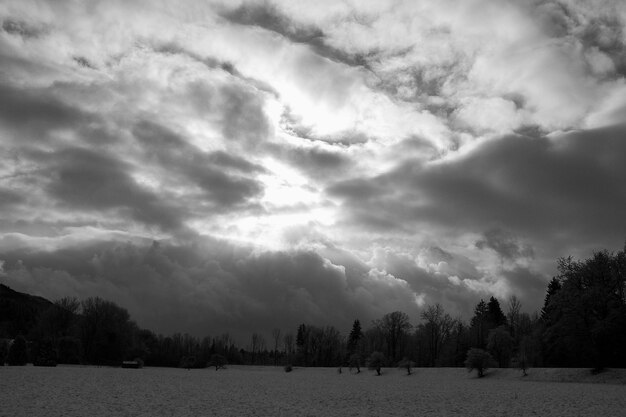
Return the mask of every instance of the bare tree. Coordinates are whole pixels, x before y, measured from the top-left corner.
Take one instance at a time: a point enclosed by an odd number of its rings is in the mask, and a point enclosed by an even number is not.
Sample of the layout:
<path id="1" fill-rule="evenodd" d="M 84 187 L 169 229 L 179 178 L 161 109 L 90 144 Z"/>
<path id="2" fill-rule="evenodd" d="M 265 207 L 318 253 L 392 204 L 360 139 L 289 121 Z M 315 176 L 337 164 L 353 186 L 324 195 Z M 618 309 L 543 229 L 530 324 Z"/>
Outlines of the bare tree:
<path id="1" fill-rule="evenodd" d="M 253 333 L 252 336 L 251 341 L 252 363 L 255 364 L 257 359 L 261 352 L 265 349 L 266 345 L 264 337 L 258 333 Z"/>
<path id="2" fill-rule="evenodd" d="M 278 347 L 281 335 L 281 330 L 275 327 L 272 331 L 272 336 L 274 340 L 274 365 L 277 366 L 278 364 Z"/>
<path id="3" fill-rule="evenodd" d="M 374 326 L 381 329 L 385 336 L 387 344 L 387 349 L 390 358 L 393 362 L 397 362 L 397 358 L 401 346 L 412 326 L 409 321 L 409 317 L 406 313 L 398 311 L 386 314 L 382 319 L 374 321 Z"/>
<path id="4" fill-rule="evenodd" d="M 425 325 L 429 338 L 430 364 L 431 366 L 435 366 L 443 345 L 450 335 L 450 333 L 455 324 L 454 320 L 443 308 L 439 303 L 438 303 L 433 306 L 428 306 L 426 310 L 421 313 L 421 318 L 426 321 Z"/>
<path id="5" fill-rule="evenodd" d="M 513 337 L 517 344 L 520 338 L 519 331 L 520 324 L 521 304 L 520 300 L 518 299 L 516 295 L 511 295 L 508 300 L 508 305 L 507 318 L 510 328 L 512 337 Z"/>
<path id="6" fill-rule="evenodd" d="M 354 353 L 349 357 L 348 364 L 349 370 L 351 373 L 352 369 L 356 369 L 356 373 L 360 373 L 362 371 L 360 370 L 361 364 L 361 358 L 359 354 L 358 353 Z"/>
<path id="7" fill-rule="evenodd" d="M 294 347 L 294 337 L 293 333 L 286 333 L 283 337 L 284 350 L 286 353 L 288 360 L 289 364 L 293 361 Z"/>
<path id="8" fill-rule="evenodd" d="M 214 367 L 216 371 L 220 369 L 226 369 L 227 360 L 223 355 L 217 354 L 213 354 L 210 359 L 209 366 Z"/>
<path id="9" fill-rule="evenodd" d="M 412 369 L 415 365 L 415 363 L 406 357 L 405 357 L 399 362 L 398 367 L 400 369 L 406 369 L 407 373 L 407 375 L 411 375 L 412 373 Z"/>

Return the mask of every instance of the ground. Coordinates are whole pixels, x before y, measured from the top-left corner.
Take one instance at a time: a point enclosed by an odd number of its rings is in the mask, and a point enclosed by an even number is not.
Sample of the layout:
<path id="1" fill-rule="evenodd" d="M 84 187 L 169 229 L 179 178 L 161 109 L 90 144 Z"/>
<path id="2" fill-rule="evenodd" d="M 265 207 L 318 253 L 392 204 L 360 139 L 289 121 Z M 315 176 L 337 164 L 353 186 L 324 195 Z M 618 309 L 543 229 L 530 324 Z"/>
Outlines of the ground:
<path id="1" fill-rule="evenodd" d="M 154 368 L 133 369 L 62 366 L 55 368 L 27 367 L 0 367 L 0 416 L 235 416 L 526 416 L 615 416 L 623 413 L 626 395 L 626 370 L 612 370 L 594 377 L 588 370 L 531 369 L 528 377 L 521 377 L 521 372 L 511 369 L 491 370 L 481 379 L 463 369 L 419 368 L 410 377 L 401 369 L 383 369 L 383 376 L 375 376 L 375 372 L 339 373 L 333 368 L 297 368 L 286 374 L 281 367 L 247 367 L 230 366 L 225 371 Z"/>

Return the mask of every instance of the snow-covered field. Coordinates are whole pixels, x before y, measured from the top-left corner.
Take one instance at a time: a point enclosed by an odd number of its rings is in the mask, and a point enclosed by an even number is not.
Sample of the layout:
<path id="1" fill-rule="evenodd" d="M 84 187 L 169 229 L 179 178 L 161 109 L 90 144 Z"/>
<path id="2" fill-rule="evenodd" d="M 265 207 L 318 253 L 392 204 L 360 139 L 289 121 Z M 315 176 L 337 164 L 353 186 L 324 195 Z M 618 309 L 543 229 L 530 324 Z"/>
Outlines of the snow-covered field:
<path id="1" fill-rule="evenodd" d="M 217 372 L 211 369 L 193 370 L 156 368 L 132 369 L 61 366 L 54 368 L 26 367 L 0 367 L 0 416 L 280 416 L 568 416 L 626 416 L 626 370 L 611 371 L 598 377 L 591 377 L 587 370 L 564 370 L 530 369 L 530 377 L 522 378 L 519 372 L 510 369 L 494 370 L 481 380 L 461 369 L 416 369 L 411 377 L 396 369 L 384 369 L 381 377 L 368 370 L 357 375 L 326 368 L 299 368 L 287 374 L 281 368 L 233 366 Z M 592 381 L 602 381 L 610 383 L 588 383 Z M 585 382 L 551 382 L 562 381 L 587 381 Z"/>

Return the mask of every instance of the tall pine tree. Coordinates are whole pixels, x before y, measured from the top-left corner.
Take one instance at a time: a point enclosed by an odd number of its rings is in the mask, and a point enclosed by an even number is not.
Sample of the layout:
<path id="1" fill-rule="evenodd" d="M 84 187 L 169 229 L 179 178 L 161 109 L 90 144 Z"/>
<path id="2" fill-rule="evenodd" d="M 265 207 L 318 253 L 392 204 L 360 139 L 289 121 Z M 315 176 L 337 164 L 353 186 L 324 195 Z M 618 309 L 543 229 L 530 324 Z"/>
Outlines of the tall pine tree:
<path id="1" fill-rule="evenodd" d="M 363 336 L 360 322 L 357 318 L 353 324 L 352 329 L 349 335 L 347 345 L 348 354 L 350 355 L 355 353 L 357 350 L 359 342 Z"/>
<path id="2" fill-rule="evenodd" d="M 505 325 L 507 321 L 505 316 L 500 306 L 499 302 L 496 298 L 492 296 L 489 301 L 487 305 L 488 309 L 488 319 L 490 323 L 490 329 Z"/>
<path id="3" fill-rule="evenodd" d="M 541 317 L 544 321 L 547 320 L 549 311 L 549 306 L 552 299 L 559 291 L 562 287 L 561 283 L 557 277 L 553 277 L 549 283 L 547 288 L 547 292 L 544 301 L 544 305 L 541 311 Z"/>

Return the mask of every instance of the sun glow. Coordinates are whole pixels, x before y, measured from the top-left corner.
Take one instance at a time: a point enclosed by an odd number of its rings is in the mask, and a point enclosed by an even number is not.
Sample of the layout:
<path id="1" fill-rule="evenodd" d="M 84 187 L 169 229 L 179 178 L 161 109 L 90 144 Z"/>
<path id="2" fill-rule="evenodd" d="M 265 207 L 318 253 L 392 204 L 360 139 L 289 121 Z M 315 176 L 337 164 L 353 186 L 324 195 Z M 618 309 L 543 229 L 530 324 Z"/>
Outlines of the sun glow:
<path id="1" fill-rule="evenodd" d="M 215 236 L 277 250 L 289 248 L 311 238 L 320 229 L 330 229 L 336 221 L 336 206 L 324 198 L 314 185 L 298 171 L 273 158 L 267 158 L 261 162 L 268 172 L 259 177 L 264 186 L 264 194 L 259 201 L 262 210 L 245 215 L 240 213 L 236 215 L 226 214 L 210 221 L 194 222 L 192 226 L 195 230 Z"/>

